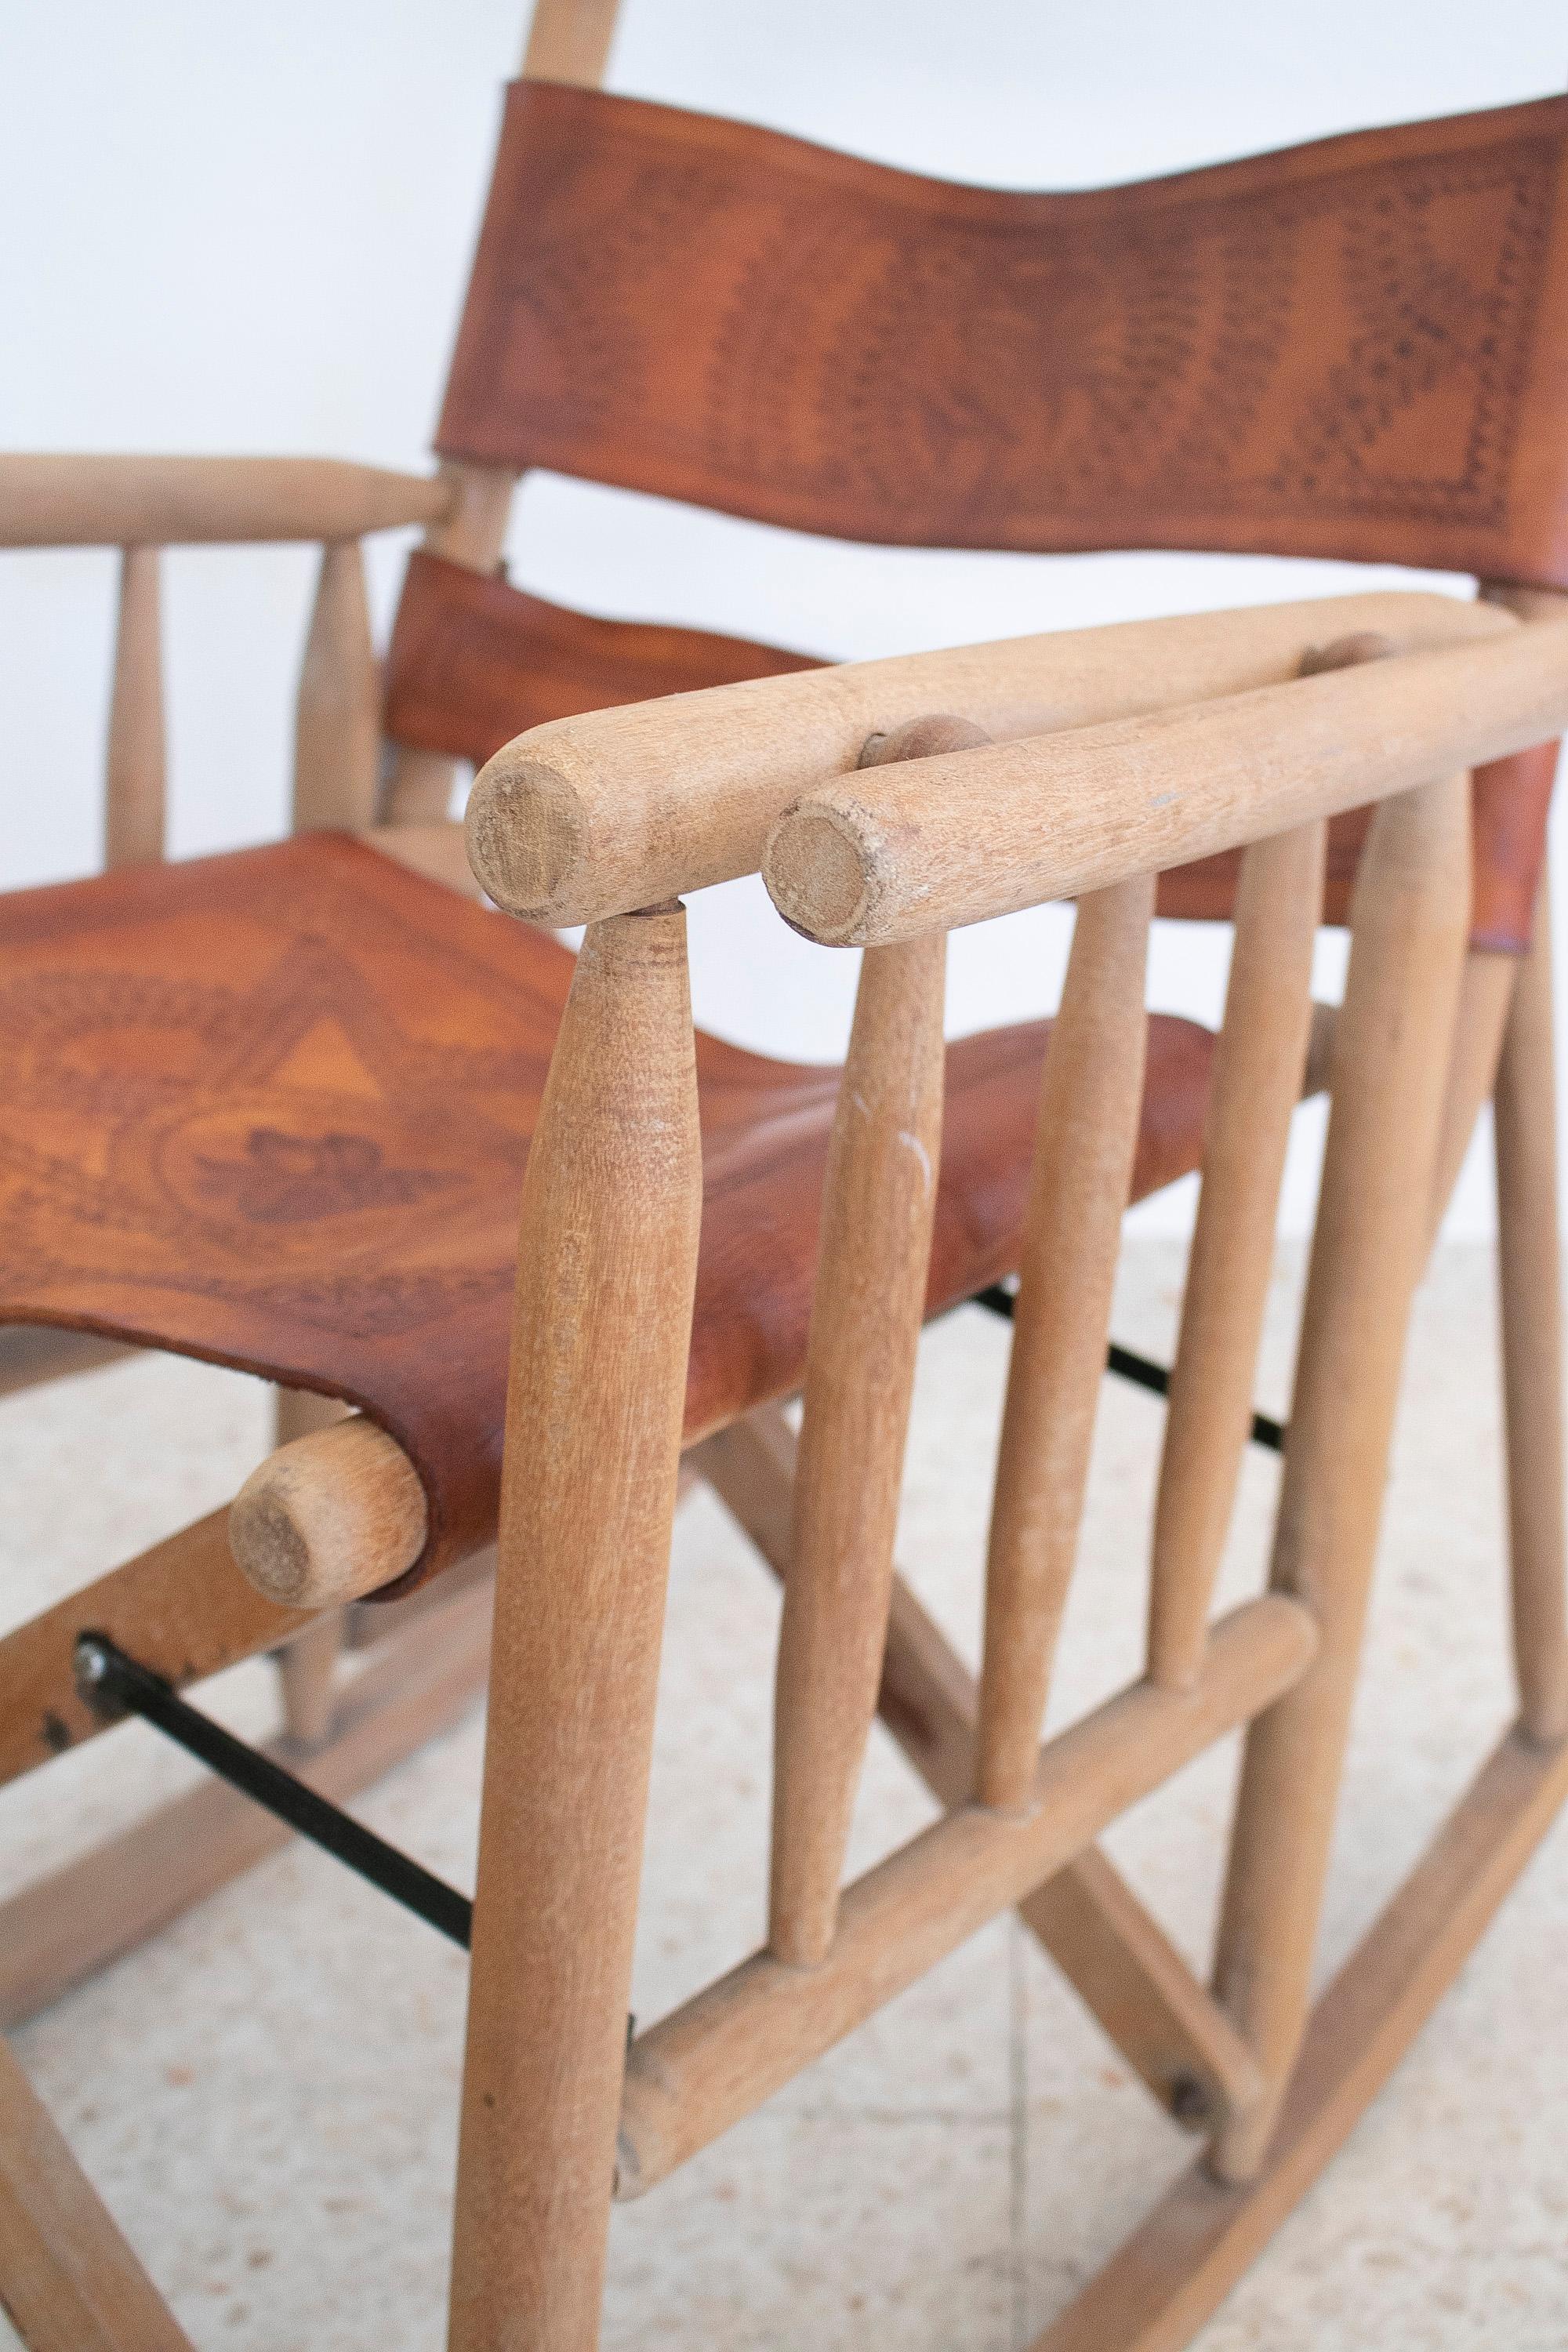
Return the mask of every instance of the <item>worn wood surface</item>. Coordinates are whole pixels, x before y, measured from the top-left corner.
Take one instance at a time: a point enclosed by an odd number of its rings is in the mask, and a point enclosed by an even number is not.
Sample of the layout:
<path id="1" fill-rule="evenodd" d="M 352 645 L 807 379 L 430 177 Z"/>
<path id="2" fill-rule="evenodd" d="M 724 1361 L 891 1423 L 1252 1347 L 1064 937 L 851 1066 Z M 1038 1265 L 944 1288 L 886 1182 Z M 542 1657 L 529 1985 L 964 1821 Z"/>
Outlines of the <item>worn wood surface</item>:
<path id="1" fill-rule="evenodd" d="M 584 2352 L 596 2339 L 670 1534 L 676 1496 L 701 1198 L 700 1146 L 682 911 L 625 917 L 590 931 L 580 956 L 523 1184 L 513 1345 L 457 2197 L 450 2336 L 453 2352 L 487 2352 L 509 2339 L 537 2352 Z"/>
<path id="2" fill-rule="evenodd" d="M 1311 1610 L 1321 1629 L 1321 1650 L 1302 1681 L 1248 1731 L 1216 1952 L 1215 1988 L 1261 2063 L 1269 2089 L 1250 2115 L 1232 2121 L 1215 2140 L 1211 2157 L 1222 2179 L 1246 2179 L 1260 2166 L 1306 2021 L 1310 1976 L 1384 1490 L 1411 1298 L 1428 1247 L 1428 1208 L 1469 904 L 1468 790 L 1461 775 L 1389 801 L 1374 825 L 1357 881 L 1346 995 L 1335 1036 L 1330 1125 L 1303 1317 L 1269 1580 Z"/>
<path id="3" fill-rule="evenodd" d="M 979 1802 L 1005 1809 L 1025 1803 L 1034 1780 L 1056 1641 L 1075 1562 L 1092 1438 L 1103 1380 L 1111 1299 L 1143 1093 L 1146 1027 L 1144 989 L 1153 877 L 1145 875 L 1085 898 L 1079 907 L 1068 972 L 1044 1069 L 988 1545 L 975 1786 Z"/>

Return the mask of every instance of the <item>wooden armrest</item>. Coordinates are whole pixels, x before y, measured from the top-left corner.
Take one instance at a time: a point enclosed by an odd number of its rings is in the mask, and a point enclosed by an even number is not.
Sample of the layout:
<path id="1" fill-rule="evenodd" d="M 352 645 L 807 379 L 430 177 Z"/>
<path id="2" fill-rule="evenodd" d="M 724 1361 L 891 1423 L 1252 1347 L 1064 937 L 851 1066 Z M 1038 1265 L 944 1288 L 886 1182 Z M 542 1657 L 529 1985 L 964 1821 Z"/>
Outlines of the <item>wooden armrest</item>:
<path id="1" fill-rule="evenodd" d="M 795 929 L 826 944 L 878 944 L 972 923 L 1187 862 L 1534 747 L 1568 725 L 1568 617 L 1511 627 L 1488 640 L 1409 654 L 1136 719 L 866 771 L 807 797 L 778 824 L 763 866 L 773 901 Z"/>
<path id="2" fill-rule="evenodd" d="M 409 475 L 328 457 L 0 454 L 0 546 L 134 545 L 292 541 L 341 541 L 401 525 L 438 523 L 451 512 L 458 488 L 451 477 Z"/>
<path id="3" fill-rule="evenodd" d="M 1103 626 L 760 679 L 553 721 L 516 739 L 485 766 L 470 800 L 467 823 L 473 867 L 489 896 L 510 911 L 555 927 L 594 920 L 758 869 L 771 826 L 796 799 L 854 770 L 867 739 L 931 712 L 958 712 L 998 739 L 998 750 L 878 772 L 884 780 L 1007 757 L 1006 742 L 1262 688 L 1296 677 L 1308 649 L 1352 634 L 1373 632 L 1400 650 L 1522 634 L 1511 616 L 1490 607 L 1427 593 L 1393 591 Z"/>

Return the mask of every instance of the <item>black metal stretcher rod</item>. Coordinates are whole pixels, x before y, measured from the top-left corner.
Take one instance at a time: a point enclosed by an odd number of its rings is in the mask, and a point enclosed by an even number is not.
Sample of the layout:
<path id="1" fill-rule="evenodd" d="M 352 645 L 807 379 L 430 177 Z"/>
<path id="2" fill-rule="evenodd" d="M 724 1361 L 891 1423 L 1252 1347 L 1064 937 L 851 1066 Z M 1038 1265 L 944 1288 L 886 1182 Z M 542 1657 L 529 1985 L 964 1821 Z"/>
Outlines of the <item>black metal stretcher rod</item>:
<path id="1" fill-rule="evenodd" d="M 1107 1369 L 1119 1377 L 1161 1395 L 1168 1395 L 1171 1374 L 1166 1368 L 1113 1342 L 1108 1348 Z M 1252 1443 L 1276 1452 L 1283 1453 L 1287 1433 L 1286 1424 L 1256 1411 L 1252 1415 L 1250 1433 Z M 1015 1294 L 997 1283 L 973 1295 L 971 1302 L 1010 1320 L 1015 1313 Z"/>
<path id="2" fill-rule="evenodd" d="M 470 1948 L 472 1908 L 471 1901 L 327 1800 L 291 1773 L 185 1702 L 163 1678 L 132 1658 L 105 1635 L 89 1632 L 78 1637 L 75 1654 L 79 1684 L 93 1706 L 106 1715 L 134 1714 L 150 1723 L 235 1787 L 466 1949 Z"/>

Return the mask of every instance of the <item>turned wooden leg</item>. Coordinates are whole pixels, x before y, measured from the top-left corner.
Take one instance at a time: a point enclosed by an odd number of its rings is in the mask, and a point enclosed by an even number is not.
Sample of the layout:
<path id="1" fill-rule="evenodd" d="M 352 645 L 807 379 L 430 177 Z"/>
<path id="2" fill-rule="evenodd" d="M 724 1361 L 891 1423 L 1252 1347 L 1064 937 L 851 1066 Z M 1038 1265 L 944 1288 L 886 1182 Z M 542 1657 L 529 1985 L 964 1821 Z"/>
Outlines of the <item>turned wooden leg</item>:
<path id="1" fill-rule="evenodd" d="M 1515 1662 L 1522 1727 L 1531 1738 L 1552 1743 L 1568 1735 L 1568 1617 L 1565 1613 L 1563 1344 L 1549 893 L 1542 881 L 1531 947 L 1520 971 L 1498 1073 L 1495 1127 L 1499 1229 L 1499 1266 Z"/>
<path id="2" fill-rule="evenodd" d="M 593 926 L 582 949 L 528 1164 L 522 1203 L 456 2212 L 450 2346 L 465 2352 L 591 2352 L 596 2339 L 626 2040 L 626 2013 L 668 1550 L 677 1486 L 700 1202 L 700 1159 L 682 914 L 679 908 Z"/>
<path id="3" fill-rule="evenodd" d="M 286 1731 L 291 1738 L 306 1748 L 319 1747 L 331 1734 L 335 1709 L 337 1668 L 343 1644 L 346 1620 L 341 1611 L 317 1617 L 302 1633 L 274 1654 L 279 1675 Z M 276 1391 L 275 1442 L 279 1447 L 344 1419 L 348 1409 L 336 1400 L 306 1391 L 279 1389 Z"/>

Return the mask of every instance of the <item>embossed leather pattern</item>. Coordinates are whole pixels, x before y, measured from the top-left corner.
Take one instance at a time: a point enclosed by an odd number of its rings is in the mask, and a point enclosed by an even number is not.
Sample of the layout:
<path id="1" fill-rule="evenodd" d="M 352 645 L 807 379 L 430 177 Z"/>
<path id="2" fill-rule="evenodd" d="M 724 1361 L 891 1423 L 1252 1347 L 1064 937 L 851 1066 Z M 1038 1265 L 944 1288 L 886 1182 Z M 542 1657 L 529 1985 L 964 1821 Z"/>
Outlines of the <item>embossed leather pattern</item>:
<path id="1" fill-rule="evenodd" d="M 585 89 L 514 85 L 437 442 L 447 455 L 521 468 L 538 465 L 810 530 L 880 541 L 1038 550 L 1164 546 L 1399 562 L 1538 584 L 1568 584 L 1568 99 L 1365 132 L 1155 181 L 1089 193 L 1023 194 L 942 183 L 859 161 L 767 131 Z"/>
<path id="2" fill-rule="evenodd" d="M 548 720 L 679 692 L 820 667 L 814 657 L 716 633 L 647 624 L 603 620 L 547 602 L 495 577 L 416 550 L 410 558 L 389 655 L 384 727 L 393 740 L 482 763 L 511 738 Z"/>
<path id="3" fill-rule="evenodd" d="M 552 938 L 458 898 L 345 837 L 319 834 L 261 849 L 164 867 L 144 866 L 0 899 L 0 1321 L 63 1323 L 191 1354 L 352 1400 L 397 1435 L 417 1465 L 430 1499 L 433 1542 L 416 1577 L 494 1529 L 520 1179 L 573 960 Z M 693 1436 L 798 1383 L 804 1361 L 821 1183 L 837 1072 L 772 1062 L 705 1037 L 698 1042 L 707 1187 L 686 1425 Z M 931 1273 L 933 1308 L 994 1279 L 1016 1262 L 1046 1024 L 961 1041 L 950 1050 L 947 1125 Z M 1157 1189 L 1196 1162 L 1213 1040 L 1193 1023 L 1155 1019 L 1137 1192 Z"/>

